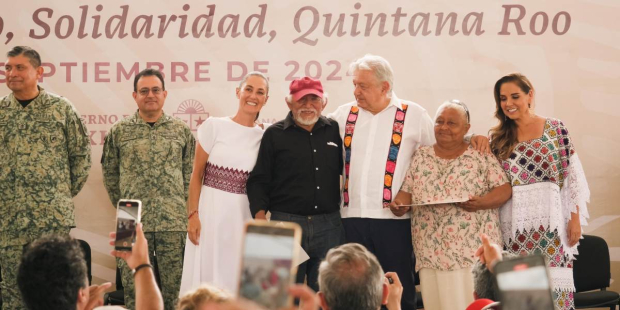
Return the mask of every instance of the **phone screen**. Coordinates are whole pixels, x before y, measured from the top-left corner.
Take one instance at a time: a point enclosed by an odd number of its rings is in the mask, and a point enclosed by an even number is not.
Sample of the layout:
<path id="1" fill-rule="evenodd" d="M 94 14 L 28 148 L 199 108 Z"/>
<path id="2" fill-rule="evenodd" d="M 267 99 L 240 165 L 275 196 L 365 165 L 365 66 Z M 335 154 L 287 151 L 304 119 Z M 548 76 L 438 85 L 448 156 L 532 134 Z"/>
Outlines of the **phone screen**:
<path id="1" fill-rule="evenodd" d="M 543 256 L 534 256 L 522 257 L 500 262 L 495 266 L 497 285 L 501 295 L 502 310 L 550 310 L 554 309 L 550 286 L 551 287 L 546 265 Z"/>
<path id="2" fill-rule="evenodd" d="M 131 251 L 133 243 L 135 243 L 135 236 L 136 226 L 140 220 L 141 202 L 137 200 L 119 200 L 117 210 L 116 232 L 115 247 L 116 250 Z"/>
<path id="3" fill-rule="evenodd" d="M 279 227 L 274 224 L 257 226 L 250 224 L 247 227 L 243 248 L 243 257 L 239 289 L 239 295 L 260 304 L 269 309 L 274 309 L 287 306 L 290 302 L 287 290 L 295 275 L 296 265 L 295 253 L 296 249 L 295 244 L 298 240 L 298 235 L 296 241 L 296 230 L 289 227 Z"/>

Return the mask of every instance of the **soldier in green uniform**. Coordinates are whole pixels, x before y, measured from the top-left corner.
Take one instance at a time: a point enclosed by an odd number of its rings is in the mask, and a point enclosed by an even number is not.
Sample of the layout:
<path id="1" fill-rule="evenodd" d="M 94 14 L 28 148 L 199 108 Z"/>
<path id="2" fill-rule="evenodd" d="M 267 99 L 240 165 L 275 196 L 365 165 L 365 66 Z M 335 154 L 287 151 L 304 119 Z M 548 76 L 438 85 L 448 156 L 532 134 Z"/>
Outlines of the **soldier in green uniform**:
<path id="1" fill-rule="evenodd" d="M 142 222 L 149 247 L 150 259 L 156 263 L 156 276 L 159 280 L 166 309 L 173 309 L 179 294 L 187 226 L 187 217 L 186 204 L 195 148 L 195 140 L 188 125 L 181 120 L 163 112 L 163 107 L 167 94 L 161 72 L 153 69 L 145 69 L 135 76 L 133 97 L 138 106 L 138 110 L 134 115 L 119 121 L 113 125 L 106 137 L 101 161 L 103 169 L 104 183 L 112 202 L 116 206 L 119 199 L 138 199 L 142 201 Z M 128 309 L 135 308 L 135 292 L 131 271 L 123 260 L 116 260 L 120 269 L 125 290 L 125 303 Z"/>
<path id="2" fill-rule="evenodd" d="M 73 105 L 66 98 L 47 92 L 36 84 L 43 73 L 40 56 L 35 50 L 24 46 L 17 46 L 7 53 L 8 58 L 5 64 L 6 83 L 12 93 L 0 99 L 0 260 L 2 279 L 1 285 L 3 309 L 24 309 L 16 282 L 16 275 L 24 246 L 47 233 L 68 234 L 71 228 L 75 226 L 73 197 L 77 195 L 85 183 L 91 166 L 91 148 L 86 129 Z"/>

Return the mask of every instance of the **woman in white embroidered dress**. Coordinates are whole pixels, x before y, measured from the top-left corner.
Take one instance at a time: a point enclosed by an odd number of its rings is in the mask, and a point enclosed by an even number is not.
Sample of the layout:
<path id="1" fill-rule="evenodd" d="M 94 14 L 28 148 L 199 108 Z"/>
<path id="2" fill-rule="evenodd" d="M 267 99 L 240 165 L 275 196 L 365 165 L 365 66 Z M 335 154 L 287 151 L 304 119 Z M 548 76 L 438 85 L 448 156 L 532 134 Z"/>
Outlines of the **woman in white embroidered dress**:
<path id="1" fill-rule="evenodd" d="M 242 234 L 244 222 L 252 218 L 246 193 L 246 180 L 255 164 L 260 143 L 264 130 L 263 126 L 255 123 L 261 108 L 267 103 L 269 87 L 267 77 L 259 72 L 251 72 L 244 77 L 236 91 L 239 107 L 234 117 L 209 118 L 198 128 L 196 151 L 192 175 L 189 188 L 188 211 L 188 240 L 186 244 L 181 289 L 181 294 L 198 287 L 203 283 L 209 283 L 232 293 L 236 293 L 241 252 Z"/>
<path id="2" fill-rule="evenodd" d="M 516 73 L 502 77 L 496 83 L 494 89 L 496 108 L 495 116 L 500 123 L 490 131 L 492 150 L 499 159 L 511 182 L 513 189 L 512 199 L 500 208 L 500 221 L 505 249 L 513 253 L 524 255 L 531 254 L 541 254 L 547 257 L 552 283 L 555 305 L 557 309 L 574 309 L 574 286 L 572 272 L 572 267 L 581 233 L 581 226 L 586 225 L 588 213 L 586 204 L 589 200 L 589 190 L 583 169 L 566 128 L 562 122 L 556 119 L 540 117 L 533 112 L 534 88 L 526 76 Z"/>

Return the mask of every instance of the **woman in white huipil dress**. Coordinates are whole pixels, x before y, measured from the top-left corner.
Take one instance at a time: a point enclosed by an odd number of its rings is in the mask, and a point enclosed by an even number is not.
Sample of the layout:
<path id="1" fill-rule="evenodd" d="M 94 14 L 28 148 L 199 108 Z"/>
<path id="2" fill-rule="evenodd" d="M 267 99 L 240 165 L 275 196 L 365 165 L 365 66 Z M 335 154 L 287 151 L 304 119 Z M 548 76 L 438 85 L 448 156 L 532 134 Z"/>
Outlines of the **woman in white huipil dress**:
<path id="1" fill-rule="evenodd" d="M 209 283 L 235 294 L 237 287 L 244 222 L 252 218 L 246 193 L 246 180 L 255 164 L 260 143 L 265 127 L 255 123 L 259 112 L 268 99 L 268 80 L 262 73 L 252 72 L 245 76 L 235 93 L 239 101 L 239 109 L 234 117 L 209 118 L 198 128 L 196 153 L 189 190 L 188 211 L 189 222 L 180 295 L 192 290 L 204 283 Z"/>

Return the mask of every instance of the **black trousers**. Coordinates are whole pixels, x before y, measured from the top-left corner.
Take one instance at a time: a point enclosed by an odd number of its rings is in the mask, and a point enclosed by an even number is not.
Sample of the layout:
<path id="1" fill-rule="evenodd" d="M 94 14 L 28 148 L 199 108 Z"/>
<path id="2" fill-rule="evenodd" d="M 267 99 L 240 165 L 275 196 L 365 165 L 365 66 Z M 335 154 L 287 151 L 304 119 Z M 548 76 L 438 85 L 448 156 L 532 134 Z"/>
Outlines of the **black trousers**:
<path id="1" fill-rule="evenodd" d="M 301 245 L 310 258 L 299 266 L 297 271 L 296 282 L 303 284 L 305 280 L 309 287 L 318 292 L 319 290 L 318 280 L 319 266 L 329 250 L 338 246 L 344 243 L 344 232 L 341 221 L 340 212 L 332 212 L 334 213 L 309 216 L 302 216 L 279 212 L 271 212 L 271 221 L 279 221 L 294 222 L 300 225 L 302 229 L 302 236 Z"/>
<path id="2" fill-rule="evenodd" d="M 413 266 L 415 261 L 414 261 L 411 231 L 411 223 L 409 219 L 398 220 L 392 219 L 346 218 L 342 220 L 345 229 L 346 239 L 347 243 L 358 243 L 363 245 L 376 256 L 379 261 L 384 272 L 396 272 L 403 286 L 403 293 L 401 301 L 401 306 L 403 310 L 416 310 L 416 296 Z"/>

